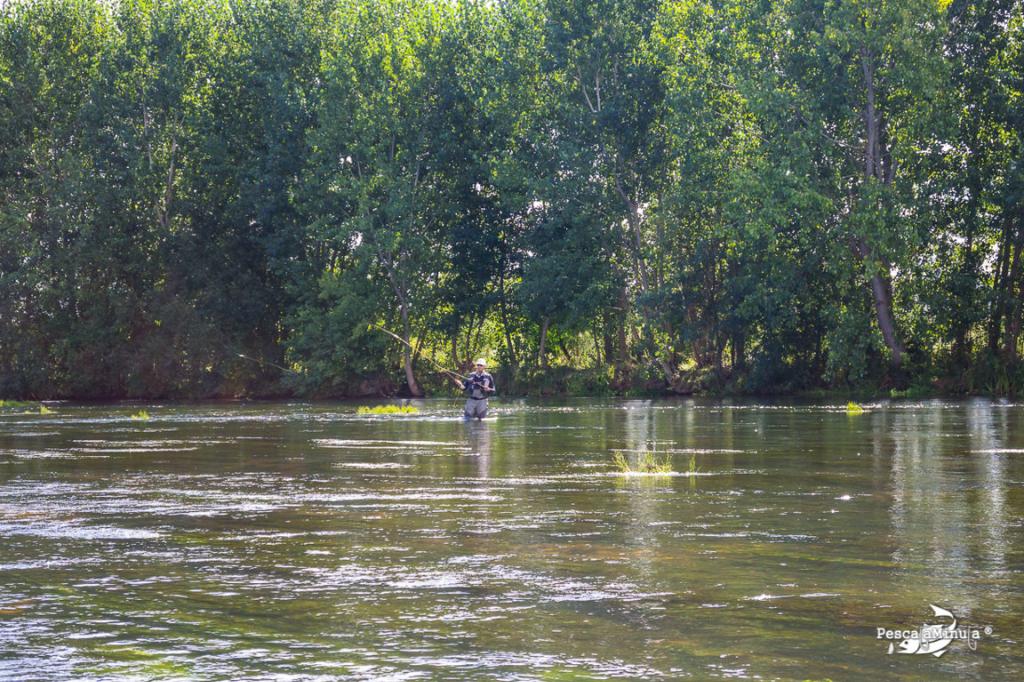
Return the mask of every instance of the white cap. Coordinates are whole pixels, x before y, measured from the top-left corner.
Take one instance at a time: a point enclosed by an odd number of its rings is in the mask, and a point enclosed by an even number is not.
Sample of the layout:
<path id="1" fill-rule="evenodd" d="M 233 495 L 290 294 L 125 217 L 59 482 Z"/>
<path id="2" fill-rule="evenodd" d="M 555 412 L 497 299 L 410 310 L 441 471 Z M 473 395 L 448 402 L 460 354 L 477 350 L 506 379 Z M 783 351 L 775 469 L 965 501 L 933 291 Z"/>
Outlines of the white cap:
<path id="1" fill-rule="evenodd" d="M 477 365 L 486 367 L 486 363 L 485 359 L 481 358 L 478 358 L 475 362 L 474 364 Z"/>

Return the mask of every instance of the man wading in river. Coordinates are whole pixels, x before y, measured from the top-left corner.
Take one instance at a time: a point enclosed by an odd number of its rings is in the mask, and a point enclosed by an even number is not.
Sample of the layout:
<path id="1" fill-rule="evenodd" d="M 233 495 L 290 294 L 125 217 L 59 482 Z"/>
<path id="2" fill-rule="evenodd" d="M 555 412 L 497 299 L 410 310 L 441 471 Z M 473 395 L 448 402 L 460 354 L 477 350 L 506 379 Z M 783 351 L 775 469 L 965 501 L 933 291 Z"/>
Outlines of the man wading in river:
<path id="1" fill-rule="evenodd" d="M 465 381 L 456 381 L 460 388 L 468 392 L 469 396 L 464 408 L 464 416 L 469 419 L 475 418 L 483 420 L 488 410 L 487 396 L 495 390 L 493 376 L 486 372 L 486 364 L 483 358 L 476 360 L 475 371 L 467 377 Z"/>

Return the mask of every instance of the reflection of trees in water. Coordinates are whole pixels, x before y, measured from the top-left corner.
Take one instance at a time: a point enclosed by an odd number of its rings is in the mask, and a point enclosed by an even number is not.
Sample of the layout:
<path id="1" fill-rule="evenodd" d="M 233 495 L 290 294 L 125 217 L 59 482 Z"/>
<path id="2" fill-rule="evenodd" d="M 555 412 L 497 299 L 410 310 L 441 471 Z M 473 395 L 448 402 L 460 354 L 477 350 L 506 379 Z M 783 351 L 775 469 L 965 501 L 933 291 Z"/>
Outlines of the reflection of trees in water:
<path id="1" fill-rule="evenodd" d="M 996 409 L 990 401 L 974 400 L 967 405 L 967 425 L 970 441 L 970 460 L 973 464 L 978 483 L 978 493 L 975 499 L 977 520 L 980 525 L 980 553 L 987 570 L 1003 572 L 1006 568 L 1007 549 L 1006 528 L 1009 521 L 1006 508 L 1006 453 L 999 452 L 1008 440 L 1008 418 L 1006 409 Z"/>
<path id="2" fill-rule="evenodd" d="M 655 412 L 650 409 L 651 401 L 630 401 L 625 412 L 625 423 L 624 427 L 625 447 L 633 455 L 639 452 L 656 448 Z"/>
<path id="3" fill-rule="evenodd" d="M 627 545 L 655 550 L 658 543 L 657 522 L 664 520 L 665 515 L 660 501 L 666 497 L 666 487 L 672 487 L 673 478 L 633 478 L 622 480 L 623 484 L 629 486 L 629 494 L 625 496 L 628 506 L 623 542 Z M 652 401 L 630 401 L 625 412 L 624 437 L 624 448 L 631 451 L 625 454 L 634 465 L 640 453 L 651 450 L 661 456 L 660 451 L 670 447 L 672 443 L 658 442 L 658 416 L 666 411 L 651 409 Z M 631 552 L 631 567 L 636 570 L 638 576 L 655 579 L 655 568 L 647 551 Z"/>
<path id="4" fill-rule="evenodd" d="M 896 412 L 889 420 L 876 422 L 876 453 L 887 431 L 893 446 L 891 467 L 893 499 L 890 515 L 896 544 L 894 559 L 906 569 L 921 588 L 929 588 L 928 581 L 941 591 L 932 595 L 932 599 L 948 598 L 963 606 L 976 605 L 979 594 L 972 595 L 971 582 L 963 583 L 964 577 L 995 573 L 1004 569 L 1006 552 L 1005 463 L 996 451 L 1002 442 L 991 402 L 973 401 L 963 408 L 934 403 L 926 407 Z"/>

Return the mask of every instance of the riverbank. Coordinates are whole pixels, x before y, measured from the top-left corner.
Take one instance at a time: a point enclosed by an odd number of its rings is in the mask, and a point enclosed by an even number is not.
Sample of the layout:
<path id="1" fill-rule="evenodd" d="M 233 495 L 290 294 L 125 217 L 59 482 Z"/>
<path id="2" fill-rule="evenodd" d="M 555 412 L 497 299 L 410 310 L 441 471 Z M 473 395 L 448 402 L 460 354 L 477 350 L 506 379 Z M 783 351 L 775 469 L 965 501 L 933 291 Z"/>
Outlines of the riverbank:
<path id="1" fill-rule="evenodd" d="M 679 367 L 670 384 L 654 364 L 605 365 L 582 367 L 567 365 L 510 367 L 499 365 L 491 368 L 501 395 L 509 397 L 567 398 L 574 397 L 638 397 L 651 398 L 681 396 L 720 397 L 790 397 L 806 399 L 955 398 L 982 396 L 1013 398 L 1024 394 L 1024 362 L 1011 363 L 983 357 L 960 369 L 933 360 L 897 371 L 878 369 L 859 378 L 837 377 L 830 382 L 822 380 L 818 369 L 802 368 L 798 365 L 770 368 L 755 363 L 744 367 Z M 0 396 L 8 400 L 193 400 L 280 399 L 346 400 L 375 398 L 456 397 L 462 395 L 447 376 L 418 363 L 414 374 L 420 396 L 412 395 L 402 371 L 357 373 L 352 371 L 295 365 L 291 368 L 248 362 L 235 366 L 234 371 L 221 373 L 212 370 L 196 381 L 146 383 L 119 377 L 102 386 L 69 381 L 59 385 L 49 384 L 19 393 L 16 383 L 5 384 L 0 376 Z"/>
<path id="2" fill-rule="evenodd" d="M 495 373 L 499 389 L 498 398 L 645 398 L 649 399 L 698 398 L 720 398 L 821 400 L 844 402 L 848 400 L 867 401 L 886 399 L 954 399 L 980 397 L 1015 399 L 1023 394 L 1016 384 L 1000 387 L 973 388 L 946 381 L 933 381 L 930 385 L 914 384 L 902 389 L 865 383 L 849 386 L 794 388 L 786 386 L 755 390 L 746 389 L 741 382 L 711 381 L 669 387 L 657 379 L 624 383 L 602 372 L 580 370 L 555 373 L 535 373 L 511 379 L 500 371 Z M 0 400 L 0 410 L 39 408 L 42 403 L 56 401 L 87 402 L 142 402 L 156 400 L 185 403 L 200 401 L 276 400 L 361 401 L 377 399 L 460 398 L 463 394 L 448 383 L 429 379 L 420 383 L 423 393 L 420 397 L 410 394 L 405 386 L 395 381 L 368 381 L 360 385 L 331 390 L 306 390 L 280 382 L 248 385 L 237 390 L 163 395 L 81 395 L 67 394 Z"/>

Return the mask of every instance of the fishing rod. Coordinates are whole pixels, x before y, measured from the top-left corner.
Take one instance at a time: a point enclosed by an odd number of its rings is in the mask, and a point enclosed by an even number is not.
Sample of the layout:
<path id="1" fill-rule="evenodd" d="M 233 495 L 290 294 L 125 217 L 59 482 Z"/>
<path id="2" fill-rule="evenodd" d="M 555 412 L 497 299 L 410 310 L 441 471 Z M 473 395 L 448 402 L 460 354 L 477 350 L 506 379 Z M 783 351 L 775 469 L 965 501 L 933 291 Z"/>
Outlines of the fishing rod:
<path id="1" fill-rule="evenodd" d="M 442 372 L 454 377 L 464 380 L 470 380 L 470 378 L 447 369 L 443 367 L 427 356 L 423 356 L 429 363 Z M 377 330 L 389 335 L 403 344 L 415 352 L 416 349 L 408 342 L 396 334 L 382 327 L 375 325 L 370 325 L 369 328 Z"/>
<path id="2" fill-rule="evenodd" d="M 263 365 L 267 365 L 298 376 L 302 376 L 299 372 L 282 366 L 275 363 L 255 358 L 239 353 L 237 356 L 244 359 Z"/>

